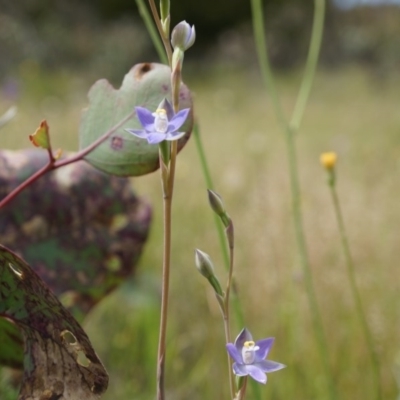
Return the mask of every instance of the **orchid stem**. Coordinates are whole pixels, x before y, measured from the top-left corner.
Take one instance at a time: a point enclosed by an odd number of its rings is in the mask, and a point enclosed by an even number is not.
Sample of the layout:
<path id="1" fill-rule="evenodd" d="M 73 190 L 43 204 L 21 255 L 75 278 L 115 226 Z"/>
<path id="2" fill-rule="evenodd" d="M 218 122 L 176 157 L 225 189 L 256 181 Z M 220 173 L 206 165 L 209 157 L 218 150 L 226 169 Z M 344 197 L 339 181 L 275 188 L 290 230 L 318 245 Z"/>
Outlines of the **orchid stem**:
<path id="1" fill-rule="evenodd" d="M 246 377 L 248 376 L 244 377 L 244 379 L 242 387 L 241 387 L 239 396 L 238 400 L 243 400 L 245 397 L 247 386 L 248 377 Z"/>
<path id="2" fill-rule="evenodd" d="M 224 326 L 226 343 L 231 343 L 230 328 L 230 291 L 232 284 L 233 280 L 232 280 L 234 264 L 234 226 L 231 220 L 230 223 L 226 229 L 226 234 L 229 247 L 229 268 L 228 277 L 224 299 Z M 230 356 L 227 355 L 228 359 L 229 375 L 230 386 L 231 392 L 231 396 L 233 399 L 235 392 L 235 384 L 234 377 L 232 372 L 232 368 Z"/>
<path id="3" fill-rule="evenodd" d="M 164 229 L 163 260 L 162 285 L 160 326 L 157 363 L 157 400 L 165 400 L 165 362 L 166 340 L 167 321 L 168 315 L 169 285 L 171 250 L 171 228 L 172 222 L 171 215 L 172 203 L 173 185 L 171 185 L 173 174 L 171 176 L 171 170 L 175 165 L 172 161 L 176 155 L 171 155 L 171 157 L 169 169 L 165 172 L 164 166 L 161 167 L 163 195 L 163 213 L 164 217 L 163 222 Z M 163 163 L 162 159 L 160 154 L 160 163 Z M 167 178 L 165 183 L 165 177 Z"/>
<path id="4" fill-rule="evenodd" d="M 168 64 L 171 65 L 172 61 L 172 51 L 170 43 L 168 38 L 166 38 L 162 27 L 161 22 L 154 0 L 149 0 L 150 7 L 153 15 L 153 19 L 157 27 L 159 34 L 164 46 L 167 56 L 168 60 Z"/>
<path id="5" fill-rule="evenodd" d="M 207 188 L 214 191 L 214 185 L 203 146 L 198 122 L 196 121 L 194 125 L 193 132 L 197 152 L 199 156 L 201 169 Z M 217 214 L 213 213 L 219 241 L 225 267 L 229 273 L 230 267 L 230 258 L 227 244 L 226 243 L 226 236 L 220 218 Z M 243 312 L 233 280 L 232 291 L 232 302 L 235 313 L 237 323 L 241 328 L 245 325 Z"/>

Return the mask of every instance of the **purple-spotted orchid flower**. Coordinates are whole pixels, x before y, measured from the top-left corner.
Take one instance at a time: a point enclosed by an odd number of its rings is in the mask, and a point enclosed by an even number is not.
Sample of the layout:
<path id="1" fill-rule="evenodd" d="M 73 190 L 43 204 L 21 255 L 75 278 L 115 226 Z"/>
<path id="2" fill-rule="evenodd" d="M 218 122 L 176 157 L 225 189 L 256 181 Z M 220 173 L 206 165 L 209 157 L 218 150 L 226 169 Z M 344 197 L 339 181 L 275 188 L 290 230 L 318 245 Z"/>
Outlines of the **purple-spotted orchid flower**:
<path id="1" fill-rule="evenodd" d="M 162 142 L 163 140 L 172 141 L 177 140 L 184 136 L 185 132 L 178 131 L 185 122 L 188 117 L 191 108 L 184 109 L 175 114 L 170 103 L 166 98 L 159 105 L 156 111 L 152 112 L 144 107 L 135 107 L 137 117 L 143 128 L 144 129 L 126 129 L 126 131 L 133 135 L 147 140 L 149 144 L 156 144 Z"/>
<path id="2" fill-rule="evenodd" d="M 261 383 L 265 384 L 267 381 L 266 373 L 277 371 L 285 367 L 285 365 L 274 361 L 266 360 L 275 338 L 267 338 L 254 342 L 251 334 L 245 327 L 237 337 L 234 344 L 229 342 L 226 347 L 229 354 L 234 361 L 233 366 L 233 371 L 236 376 L 245 376 L 250 375 L 255 380 Z"/>

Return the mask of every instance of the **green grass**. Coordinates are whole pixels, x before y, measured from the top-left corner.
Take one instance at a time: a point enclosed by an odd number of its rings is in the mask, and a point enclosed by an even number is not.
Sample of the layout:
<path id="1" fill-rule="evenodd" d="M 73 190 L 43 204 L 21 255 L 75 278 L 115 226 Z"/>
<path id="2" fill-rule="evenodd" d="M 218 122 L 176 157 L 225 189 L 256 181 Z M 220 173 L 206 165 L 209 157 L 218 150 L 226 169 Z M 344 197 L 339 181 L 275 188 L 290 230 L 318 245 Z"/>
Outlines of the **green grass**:
<path id="1" fill-rule="evenodd" d="M 397 271 L 400 254 L 398 231 L 400 225 L 399 188 L 400 76 L 389 76 L 383 83 L 362 69 L 353 67 L 341 70 L 319 72 L 298 140 L 304 216 L 314 278 L 328 342 L 330 360 L 338 390 L 342 399 L 373 399 L 373 377 L 368 353 L 352 300 L 325 173 L 319 165 L 320 152 L 331 150 L 338 153 L 338 189 L 356 266 L 357 280 L 381 364 L 384 399 L 395 398 L 398 392 L 393 372 L 400 353 L 399 278 Z M 276 340 L 270 358 L 288 365 L 287 369 L 269 376 L 268 386 L 262 388 L 263 399 L 323 400 L 327 398 L 313 334 L 302 274 L 297 258 L 290 217 L 290 197 L 283 138 L 256 69 L 225 74 L 219 73 L 186 79 L 195 95 L 195 109 L 218 194 L 222 195 L 236 228 L 236 279 L 248 326 L 256 338 L 275 336 Z M 213 293 L 194 267 L 194 248 L 198 247 L 212 256 L 221 280 L 225 280 L 225 272 L 194 144 L 191 140 L 178 158 L 174 213 L 170 314 L 167 362 L 167 394 L 170 399 L 225 399 L 229 397 L 222 323 Z M 87 320 L 88 334 L 110 373 L 110 387 L 103 399 L 153 399 L 155 387 L 155 363 L 157 345 L 159 288 L 162 247 L 160 178 L 155 174 L 132 180 L 134 187 L 154 205 L 154 222 L 151 234 L 136 277 L 102 303 Z M 55 148 L 76 149 L 80 110 L 86 103 L 83 80 L 66 76 L 45 77 L 38 70 L 35 77 L 22 70 L 27 89 L 19 105 L 19 116 L 2 131 L 2 147 L 15 149 L 29 146 L 28 136 L 44 117 L 48 119 Z M 295 73 L 278 78 L 285 109 L 289 112 L 294 105 L 299 76 Z M 233 334 L 237 334 L 242 327 L 233 327 Z"/>

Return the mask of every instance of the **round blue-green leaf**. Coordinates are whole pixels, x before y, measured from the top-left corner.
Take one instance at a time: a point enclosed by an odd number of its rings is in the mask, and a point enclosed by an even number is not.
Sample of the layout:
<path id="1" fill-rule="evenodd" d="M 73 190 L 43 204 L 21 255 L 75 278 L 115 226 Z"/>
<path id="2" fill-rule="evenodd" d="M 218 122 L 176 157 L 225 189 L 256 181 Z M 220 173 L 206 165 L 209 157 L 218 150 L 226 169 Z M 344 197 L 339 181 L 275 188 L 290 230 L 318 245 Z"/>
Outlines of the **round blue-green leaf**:
<path id="1" fill-rule="evenodd" d="M 87 109 L 83 111 L 80 127 L 80 149 L 84 149 L 105 133 L 133 111 L 135 106 L 141 106 L 153 111 L 165 97 L 171 102 L 171 69 L 166 65 L 154 63 L 142 63 L 134 66 L 125 77 L 120 88 L 116 89 L 105 79 L 97 81 L 90 90 L 88 95 L 89 105 Z M 135 137 L 124 130 L 127 128 L 138 129 L 142 128 L 135 115 L 93 151 L 84 158 L 95 167 L 107 173 L 120 176 L 139 176 L 155 171 L 159 166 L 159 154 L 158 145 L 149 145 L 146 140 Z M 192 108 L 192 98 L 188 88 L 183 83 L 180 89 L 180 96 L 179 109 Z M 189 138 L 193 124 L 193 113 L 191 112 L 188 119 L 183 126 L 186 135 L 178 141 L 178 150 L 182 148 Z"/>

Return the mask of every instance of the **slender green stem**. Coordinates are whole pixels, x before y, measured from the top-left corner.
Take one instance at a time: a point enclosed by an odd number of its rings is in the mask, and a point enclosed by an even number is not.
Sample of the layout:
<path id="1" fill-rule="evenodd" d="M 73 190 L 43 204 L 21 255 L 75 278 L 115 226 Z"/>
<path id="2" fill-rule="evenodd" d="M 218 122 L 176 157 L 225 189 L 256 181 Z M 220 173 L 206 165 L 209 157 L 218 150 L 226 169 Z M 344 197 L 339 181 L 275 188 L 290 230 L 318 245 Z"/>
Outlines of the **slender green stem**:
<path id="1" fill-rule="evenodd" d="M 279 122 L 286 132 L 288 124 L 282 108 L 277 89 L 276 88 L 274 79 L 267 52 L 267 46 L 264 31 L 264 15 L 262 5 L 262 0 L 251 0 L 252 17 L 253 31 L 261 74 L 265 84 L 269 92 L 274 110 Z"/>
<path id="2" fill-rule="evenodd" d="M 304 278 L 310 309 L 311 309 L 314 333 L 316 337 L 321 359 L 326 377 L 330 387 L 330 395 L 331 399 L 337 399 L 336 388 L 330 369 L 328 352 L 327 341 L 324 333 L 322 320 L 319 308 L 313 281 L 307 246 L 305 238 L 302 213 L 301 202 L 300 186 L 297 167 L 297 154 L 293 135 L 286 135 L 286 141 L 289 165 L 289 170 L 292 198 L 292 209 L 295 233 L 299 254 L 300 260 L 303 270 Z"/>
<path id="3" fill-rule="evenodd" d="M 171 156 L 169 166 L 164 165 L 160 153 L 161 175 L 163 194 L 164 237 L 163 250 L 163 267 L 162 282 L 161 309 L 160 326 L 157 365 L 157 400 L 165 400 L 165 362 L 166 336 L 168 313 L 169 290 L 171 253 L 172 202 L 173 196 L 175 169 L 176 165 L 177 147 L 177 141 L 171 142 Z"/>
<path id="4" fill-rule="evenodd" d="M 228 371 L 229 375 L 230 389 L 231 397 L 233 400 L 235 393 L 235 382 L 234 377 L 232 371 L 232 365 L 231 360 L 229 354 L 227 354 Z M 223 315 L 224 327 L 225 339 L 226 343 L 230 343 L 230 334 L 229 319 L 229 315 L 226 314 L 226 310 L 225 309 L 225 314 Z"/>
<path id="5" fill-rule="evenodd" d="M 172 193 L 170 193 L 169 188 L 165 186 L 163 181 L 163 201 L 164 229 L 163 258 L 162 288 L 161 299 L 161 310 L 160 325 L 159 338 L 157 362 L 157 400 L 165 400 L 165 389 L 164 385 L 165 379 L 165 361 L 166 339 L 167 322 L 168 312 L 169 286 L 170 265 L 171 251 L 171 223 Z"/>
<path id="6" fill-rule="evenodd" d="M 197 122 L 194 123 L 193 134 L 195 141 L 197 152 L 199 156 L 201 169 L 208 189 L 214 190 L 214 185 L 206 157 L 201 137 L 199 126 Z M 218 215 L 214 213 L 215 222 L 216 226 L 224 263 L 226 269 L 229 273 L 230 267 L 230 259 L 224 228 Z M 236 319 L 239 326 L 243 327 L 245 324 L 243 311 L 236 291 L 234 282 L 233 281 L 232 290 L 232 301 Z"/>
<path id="7" fill-rule="evenodd" d="M 168 58 L 165 51 L 162 40 L 161 40 L 156 28 L 152 17 L 148 9 L 143 0 L 136 0 L 139 12 L 143 20 L 147 30 L 153 43 L 159 57 L 162 63 L 168 64 Z"/>
<path id="8" fill-rule="evenodd" d="M 200 164 L 203 175 L 208 189 L 214 190 L 214 186 L 212 178 L 203 146 L 198 122 L 196 121 L 193 128 L 193 134 L 196 146 L 196 149 L 200 159 Z M 229 271 L 229 255 L 228 248 L 226 243 L 224 230 L 220 218 L 217 214 L 213 213 L 215 220 L 216 225 L 221 249 L 226 269 Z"/>
<path id="9" fill-rule="evenodd" d="M 294 109 L 290 123 L 291 129 L 296 133 L 300 127 L 311 90 L 314 79 L 320 51 L 324 28 L 325 8 L 325 0 L 315 0 L 315 8 L 312 31 L 310 45 L 306 63 L 304 75 Z"/>
<path id="10" fill-rule="evenodd" d="M 231 342 L 230 329 L 230 292 L 232 285 L 233 280 L 232 279 L 233 275 L 234 263 L 234 226 L 231 220 L 226 232 L 227 239 L 229 246 L 229 267 L 228 278 L 225 292 L 224 301 L 224 324 L 226 344 Z M 231 396 L 233 400 L 235 391 L 235 383 L 232 371 L 230 356 L 227 353 L 228 361 L 229 373 L 229 377 L 231 392 Z"/>
<path id="11" fill-rule="evenodd" d="M 324 7 L 324 0 L 315 0 L 315 15 L 312 36 L 307 64 L 293 118 L 290 125 L 286 119 L 280 102 L 267 52 L 264 30 L 263 11 L 261 0 L 251 0 L 254 35 L 263 79 L 269 91 L 278 120 L 281 125 L 285 135 L 288 158 L 292 203 L 293 220 L 296 240 L 298 247 L 300 260 L 303 270 L 308 300 L 312 315 L 313 326 L 324 371 L 330 387 L 330 396 L 332 400 L 337 398 L 335 385 L 330 371 L 326 340 L 314 286 L 303 225 L 300 186 L 298 174 L 297 154 L 294 135 L 300 124 L 311 86 L 320 48 L 321 39 L 317 37 L 322 35 Z"/>
<path id="12" fill-rule="evenodd" d="M 172 51 L 170 43 L 168 38 L 166 38 L 162 27 L 161 22 L 154 0 L 149 0 L 150 7 L 153 15 L 153 19 L 157 27 L 158 31 L 166 52 L 168 60 L 168 64 L 171 65 L 172 59 Z"/>
<path id="13" fill-rule="evenodd" d="M 380 366 L 378 356 L 374 348 L 373 338 L 367 322 L 360 294 L 356 282 L 355 269 L 346 230 L 339 199 L 337 193 L 334 182 L 329 185 L 333 201 L 336 219 L 337 219 L 338 228 L 345 258 L 346 266 L 352 294 L 356 307 L 357 312 L 362 326 L 364 336 L 367 343 L 374 374 L 376 389 L 376 399 L 381 400 L 382 398 L 382 392 L 380 376 Z"/>
<path id="14" fill-rule="evenodd" d="M 247 386 L 248 378 L 247 376 L 245 377 L 244 378 L 243 384 L 240 390 L 240 394 L 239 395 L 238 400 L 243 400 L 245 397 Z"/>

